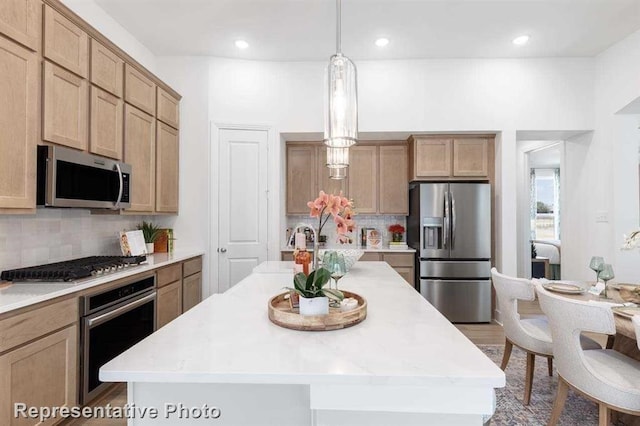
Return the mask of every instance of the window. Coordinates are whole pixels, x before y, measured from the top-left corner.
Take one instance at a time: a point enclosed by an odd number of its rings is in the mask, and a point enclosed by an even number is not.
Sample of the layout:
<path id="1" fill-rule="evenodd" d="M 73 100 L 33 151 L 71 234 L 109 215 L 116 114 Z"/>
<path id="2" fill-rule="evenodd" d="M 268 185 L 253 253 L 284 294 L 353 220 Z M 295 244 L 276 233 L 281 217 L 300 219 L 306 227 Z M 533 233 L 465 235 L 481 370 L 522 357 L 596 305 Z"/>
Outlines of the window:
<path id="1" fill-rule="evenodd" d="M 560 202 L 559 191 L 560 169 L 543 169 L 537 168 L 531 170 L 531 234 L 532 239 L 543 240 L 560 240 Z"/>

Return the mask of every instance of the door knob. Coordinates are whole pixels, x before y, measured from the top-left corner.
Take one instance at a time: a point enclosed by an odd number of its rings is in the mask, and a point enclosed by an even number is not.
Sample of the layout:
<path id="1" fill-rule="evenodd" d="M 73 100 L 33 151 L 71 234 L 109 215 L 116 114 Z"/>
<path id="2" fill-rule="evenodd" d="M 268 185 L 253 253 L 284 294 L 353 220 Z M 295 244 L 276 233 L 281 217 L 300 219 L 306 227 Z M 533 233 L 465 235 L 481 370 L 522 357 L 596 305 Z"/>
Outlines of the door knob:
<path id="1" fill-rule="evenodd" d="M 227 251 L 227 249 L 225 248 L 220 248 L 220 252 L 222 253 L 226 253 Z"/>

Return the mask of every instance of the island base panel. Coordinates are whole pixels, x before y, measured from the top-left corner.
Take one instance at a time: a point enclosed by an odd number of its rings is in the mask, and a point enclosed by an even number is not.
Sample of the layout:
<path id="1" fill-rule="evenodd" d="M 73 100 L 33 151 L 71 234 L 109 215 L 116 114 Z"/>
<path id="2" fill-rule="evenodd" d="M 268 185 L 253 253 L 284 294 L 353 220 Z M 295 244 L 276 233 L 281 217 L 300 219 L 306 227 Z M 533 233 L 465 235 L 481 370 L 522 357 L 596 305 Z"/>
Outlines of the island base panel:
<path id="1" fill-rule="evenodd" d="M 136 409 L 153 407 L 158 409 L 159 415 L 154 419 L 147 417 L 128 420 L 128 426 L 191 424 L 195 425 L 214 424 L 223 426 L 240 425 L 319 426 L 372 426 L 398 424 L 409 426 L 431 424 L 450 426 L 474 425 L 479 426 L 484 424 L 488 416 L 479 414 L 427 413 L 416 413 L 381 411 L 339 410 L 322 409 L 312 410 L 310 385 L 238 384 L 181 383 L 143 383 L 135 382 L 128 384 L 128 404 L 135 404 Z M 207 420 L 184 417 L 191 407 L 201 408 L 205 405 L 219 408 L 221 413 L 220 418 Z M 168 412 L 177 407 L 177 411 L 173 413 Z M 431 405 L 429 401 L 425 401 L 425 405 Z"/>

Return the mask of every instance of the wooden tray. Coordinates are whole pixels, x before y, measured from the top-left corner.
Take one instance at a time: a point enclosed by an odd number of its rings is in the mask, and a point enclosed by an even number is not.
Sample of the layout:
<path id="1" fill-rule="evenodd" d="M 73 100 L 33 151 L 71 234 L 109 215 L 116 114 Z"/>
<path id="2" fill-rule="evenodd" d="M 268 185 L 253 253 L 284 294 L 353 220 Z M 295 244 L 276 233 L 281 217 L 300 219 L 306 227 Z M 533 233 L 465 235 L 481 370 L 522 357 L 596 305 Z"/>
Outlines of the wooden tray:
<path id="1" fill-rule="evenodd" d="M 329 315 L 307 316 L 303 316 L 299 314 L 298 308 L 291 308 L 288 297 L 289 292 L 278 295 L 270 299 L 268 306 L 268 315 L 270 320 L 275 324 L 285 328 L 304 331 L 327 331 L 341 329 L 353 326 L 361 322 L 366 318 L 367 310 L 367 301 L 358 294 L 346 291 L 342 291 L 346 298 L 355 298 L 358 302 L 358 306 L 354 309 L 343 313 L 339 308 L 335 308 L 329 307 Z"/>

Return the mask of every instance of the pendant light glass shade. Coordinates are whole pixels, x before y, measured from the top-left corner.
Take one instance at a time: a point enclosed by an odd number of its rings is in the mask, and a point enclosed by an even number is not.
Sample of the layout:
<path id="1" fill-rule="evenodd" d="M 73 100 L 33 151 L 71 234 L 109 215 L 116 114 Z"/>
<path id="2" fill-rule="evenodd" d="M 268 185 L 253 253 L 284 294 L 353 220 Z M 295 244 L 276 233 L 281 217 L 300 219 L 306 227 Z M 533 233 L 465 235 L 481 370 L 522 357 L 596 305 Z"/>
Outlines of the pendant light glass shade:
<path id="1" fill-rule="evenodd" d="M 330 179 L 338 180 L 347 178 L 347 170 L 346 166 L 341 168 L 330 168 L 329 171 L 329 175 Z"/>
<path id="2" fill-rule="evenodd" d="M 336 168 L 344 168 L 348 167 L 349 163 L 349 148 L 343 147 L 339 148 L 331 147 L 327 147 L 327 157 L 326 166 L 331 169 Z"/>
<path id="3" fill-rule="evenodd" d="M 324 141 L 327 146 L 334 147 L 348 147 L 353 145 L 357 142 L 358 132 L 357 87 L 357 74 L 356 67 L 350 59 L 340 53 L 332 56 L 326 72 L 326 104 Z"/>

